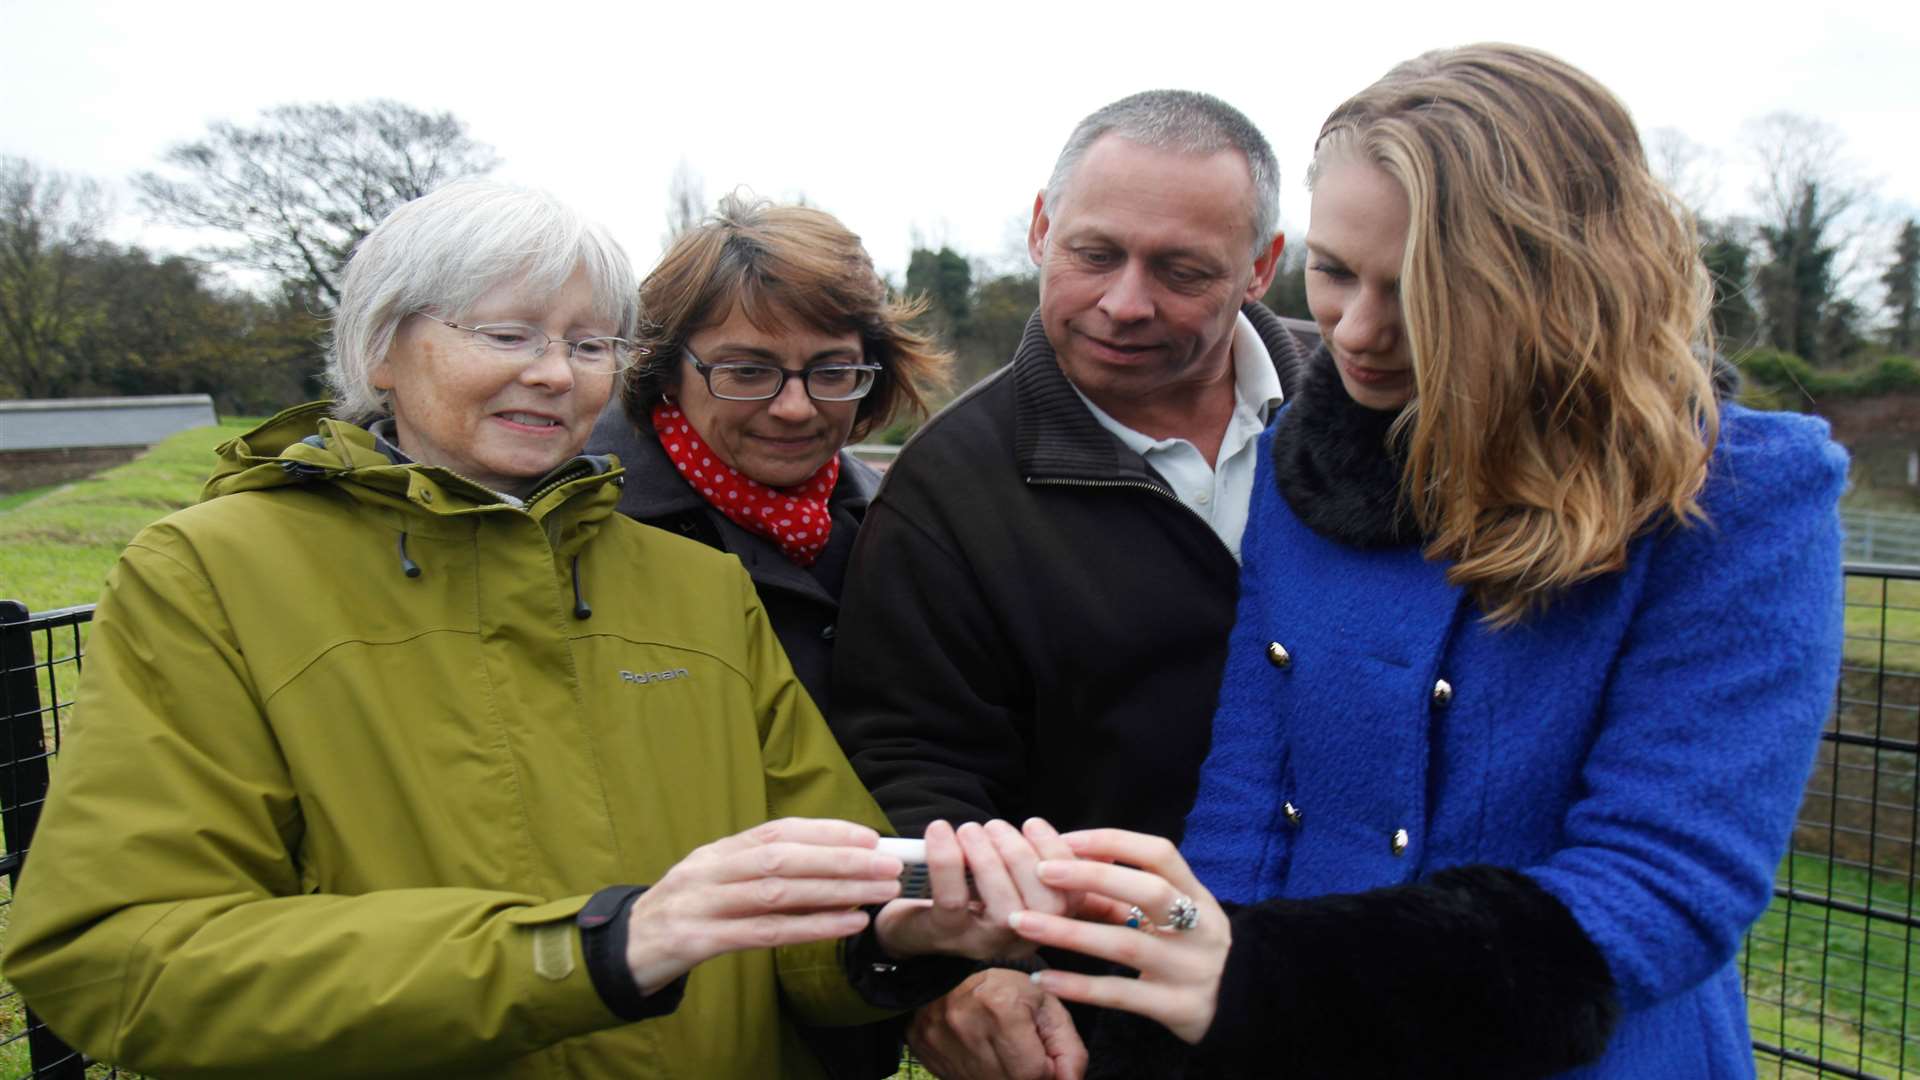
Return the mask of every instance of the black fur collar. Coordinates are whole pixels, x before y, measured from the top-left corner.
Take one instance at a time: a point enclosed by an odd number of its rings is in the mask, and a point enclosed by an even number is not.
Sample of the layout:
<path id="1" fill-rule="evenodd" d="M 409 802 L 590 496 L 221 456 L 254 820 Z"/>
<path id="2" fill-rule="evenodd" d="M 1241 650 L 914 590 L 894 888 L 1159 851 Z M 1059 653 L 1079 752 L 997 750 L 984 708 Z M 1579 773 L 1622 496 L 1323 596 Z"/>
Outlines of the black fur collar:
<path id="1" fill-rule="evenodd" d="M 1294 399 L 1279 419 L 1272 448 L 1276 485 L 1298 518 L 1315 532 L 1348 546 L 1367 548 L 1400 546 L 1421 540 L 1420 531 L 1399 496 L 1405 455 L 1387 445 L 1386 434 L 1399 413 L 1371 410 L 1354 402 L 1342 386 L 1331 354 L 1323 343 L 1306 363 Z M 1736 400 L 1743 382 L 1739 369 L 1717 353 L 1708 359 L 1715 398 L 1722 403 Z"/>
<path id="2" fill-rule="evenodd" d="M 1297 395 L 1278 421 L 1272 448 L 1277 487 L 1300 520 L 1317 533 L 1348 546 L 1371 548 L 1406 545 L 1420 539 L 1419 529 L 1399 496 L 1404 457 L 1387 446 L 1387 432 L 1399 413 L 1369 409 L 1354 402 L 1345 391 L 1328 349 L 1323 345 L 1309 360 Z"/>

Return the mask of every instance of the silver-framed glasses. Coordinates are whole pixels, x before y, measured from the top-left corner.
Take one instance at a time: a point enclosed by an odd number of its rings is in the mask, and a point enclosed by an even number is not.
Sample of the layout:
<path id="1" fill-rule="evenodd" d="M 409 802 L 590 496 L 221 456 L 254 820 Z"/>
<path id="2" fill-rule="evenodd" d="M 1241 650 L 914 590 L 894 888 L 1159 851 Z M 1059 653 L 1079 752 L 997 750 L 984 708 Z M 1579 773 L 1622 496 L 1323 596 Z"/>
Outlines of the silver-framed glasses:
<path id="1" fill-rule="evenodd" d="M 617 336 L 599 336 L 575 340 L 551 337 L 538 327 L 519 322 L 490 323 L 472 326 L 460 324 L 425 311 L 414 312 L 446 327 L 470 334 L 480 347 L 505 359 L 514 359 L 523 364 L 530 364 L 543 355 L 551 344 L 567 346 L 567 360 L 578 371 L 595 374 L 615 374 L 630 368 L 650 350 Z"/>

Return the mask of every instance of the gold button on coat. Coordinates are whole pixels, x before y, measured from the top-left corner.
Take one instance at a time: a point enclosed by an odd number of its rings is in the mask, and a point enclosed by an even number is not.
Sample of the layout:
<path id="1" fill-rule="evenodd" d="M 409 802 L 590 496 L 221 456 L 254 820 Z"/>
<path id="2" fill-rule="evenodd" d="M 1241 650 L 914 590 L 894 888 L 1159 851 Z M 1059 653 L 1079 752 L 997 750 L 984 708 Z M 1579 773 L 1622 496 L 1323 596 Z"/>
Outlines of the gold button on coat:
<path id="1" fill-rule="evenodd" d="M 1303 815 L 1300 809 L 1290 801 L 1284 801 L 1282 807 L 1283 813 L 1289 823 L 1296 826 L 1301 823 Z"/>
<path id="2" fill-rule="evenodd" d="M 1290 653 L 1281 643 L 1274 641 L 1267 646 L 1266 653 L 1270 663 L 1277 668 L 1284 669 L 1290 667 L 1291 661 Z"/>
<path id="3" fill-rule="evenodd" d="M 1437 707 L 1445 707 L 1450 703 L 1453 697 L 1453 689 L 1450 683 L 1445 679 L 1438 679 L 1434 685 L 1431 694 L 1432 704 Z"/>
<path id="4" fill-rule="evenodd" d="M 1409 833 L 1404 829 L 1396 829 L 1391 836 L 1391 851 L 1396 857 L 1404 854 L 1410 842 Z"/>

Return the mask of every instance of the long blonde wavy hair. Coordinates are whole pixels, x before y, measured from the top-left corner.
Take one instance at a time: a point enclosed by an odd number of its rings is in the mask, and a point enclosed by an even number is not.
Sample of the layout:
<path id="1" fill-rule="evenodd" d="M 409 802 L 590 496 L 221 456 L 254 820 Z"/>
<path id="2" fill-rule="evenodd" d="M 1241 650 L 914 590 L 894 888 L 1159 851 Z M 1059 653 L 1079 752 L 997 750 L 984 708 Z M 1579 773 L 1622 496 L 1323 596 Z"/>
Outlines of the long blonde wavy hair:
<path id="1" fill-rule="evenodd" d="M 1580 582 L 1624 567 L 1629 541 L 1664 522 L 1684 524 L 1703 516 L 1697 501 L 1719 424 L 1708 364 L 1710 288 L 1691 217 L 1651 173 L 1635 128 L 1622 103 L 1589 76 L 1544 52 L 1512 45 L 1482 44 L 1428 53 L 1402 65 L 1333 111 L 1316 142 L 1315 167 L 1335 155 L 1356 155 L 1389 173 L 1406 191 L 1411 213 L 1399 292 L 1417 392 L 1393 430 L 1406 455 L 1402 492 L 1428 540 L 1428 558 L 1452 560 L 1449 579 L 1469 590 L 1492 625 L 1513 625 Z"/>

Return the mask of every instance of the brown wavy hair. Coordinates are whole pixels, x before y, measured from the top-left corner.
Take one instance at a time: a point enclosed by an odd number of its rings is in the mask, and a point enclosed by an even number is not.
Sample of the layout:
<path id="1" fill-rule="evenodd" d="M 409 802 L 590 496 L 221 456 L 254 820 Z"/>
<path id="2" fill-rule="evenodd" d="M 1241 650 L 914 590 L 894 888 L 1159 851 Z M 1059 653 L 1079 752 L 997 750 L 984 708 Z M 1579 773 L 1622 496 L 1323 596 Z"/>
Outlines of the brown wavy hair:
<path id="1" fill-rule="evenodd" d="M 892 295 L 857 236 L 827 212 L 806 206 L 782 205 L 734 192 L 721 200 L 715 214 L 680 235 L 640 286 L 641 325 L 636 342 L 650 350 L 649 360 L 629 370 L 620 391 L 628 416 L 644 430 L 651 430 L 651 408 L 679 378 L 686 340 L 700 329 L 725 321 L 737 305 L 755 326 L 771 332 L 792 318 L 825 334 L 858 333 L 865 361 L 882 366 L 872 391 L 859 401 L 849 441 L 856 442 L 908 411 L 925 416 L 928 395 L 945 383 L 952 355 L 909 324 L 927 308 L 925 298 L 907 300 Z"/>
<path id="2" fill-rule="evenodd" d="M 1401 491 L 1428 540 L 1427 557 L 1452 561 L 1449 579 L 1470 591 L 1492 625 L 1513 625 L 1581 582 L 1624 567 L 1630 540 L 1664 523 L 1685 524 L 1704 517 L 1697 500 L 1719 424 L 1708 364 L 1710 288 L 1691 217 L 1651 174 L 1635 127 L 1622 103 L 1592 78 L 1547 53 L 1513 45 L 1483 44 L 1432 52 L 1403 64 L 1332 112 L 1316 141 L 1315 169 L 1335 155 L 1353 155 L 1382 169 L 1403 185 L 1412 211 L 1399 289 L 1417 389 L 1392 436 L 1406 456 Z"/>

